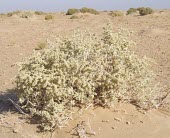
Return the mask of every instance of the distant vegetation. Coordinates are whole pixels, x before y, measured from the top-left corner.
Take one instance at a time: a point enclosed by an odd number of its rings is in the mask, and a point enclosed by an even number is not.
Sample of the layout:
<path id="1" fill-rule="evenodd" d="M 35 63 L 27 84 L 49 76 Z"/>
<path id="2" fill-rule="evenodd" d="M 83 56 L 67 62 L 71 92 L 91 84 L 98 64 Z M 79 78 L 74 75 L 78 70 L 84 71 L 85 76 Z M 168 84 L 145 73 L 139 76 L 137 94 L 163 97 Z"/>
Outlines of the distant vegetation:
<path id="1" fill-rule="evenodd" d="M 100 13 L 96 10 L 91 8 L 89 8 L 84 7 L 80 9 L 80 12 L 83 13 L 88 13 L 95 14 L 96 15 Z"/>
<path id="2" fill-rule="evenodd" d="M 7 13 L 7 16 L 10 17 L 14 15 L 18 15 L 22 12 L 21 11 L 17 11 L 19 10 Z"/>
<path id="3" fill-rule="evenodd" d="M 153 9 L 149 8 L 150 7 L 144 8 L 145 7 L 141 7 L 136 9 L 140 12 L 138 13 L 143 16 L 144 15 L 152 14 L 154 12 Z"/>
<path id="4" fill-rule="evenodd" d="M 140 8 L 135 9 L 137 8 L 131 8 L 127 11 L 127 15 L 134 13 L 136 13 L 138 11 L 140 15 L 143 15 L 141 16 L 151 14 L 154 12 L 153 9 L 152 9 L 148 7 L 147 8 L 143 7 L 138 7 Z"/>
<path id="5" fill-rule="evenodd" d="M 45 14 L 41 11 L 35 11 L 36 16 L 37 15 L 40 15 Z"/>
<path id="6" fill-rule="evenodd" d="M 45 18 L 45 20 L 50 20 L 54 18 L 54 16 L 50 15 L 46 15 Z"/>
<path id="7" fill-rule="evenodd" d="M 127 12 L 127 16 L 129 14 L 136 13 L 137 11 L 137 9 L 135 8 L 130 8 Z"/>
<path id="8" fill-rule="evenodd" d="M 111 11 L 109 14 L 110 16 L 115 17 L 120 16 L 124 16 L 124 13 L 121 11 Z"/>
<path id="9" fill-rule="evenodd" d="M 10 13 L 7 13 L 8 18 L 9 17 L 13 16 L 13 13 L 9 12 Z"/>
<path id="10" fill-rule="evenodd" d="M 45 13 L 41 11 L 29 12 L 31 11 L 17 11 L 19 10 L 16 11 L 7 13 L 6 15 L 9 17 L 10 17 L 14 15 L 16 15 L 22 18 L 28 18 L 32 16 L 33 14 L 37 15 L 41 15 Z M 91 8 L 84 7 L 80 9 L 73 8 L 69 9 L 68 10 L 66 14 L 67 15 L 73 15 L 77 13 L 88 13 L 96 15 L 100 13 L 96 10 Z M 151 14 L 155 11 L 154 10 L 148 7 L 141 7 L 137 8 L 130 8 L 127 12 L 126 14 L 129 15 L 129 14 L 138 13 L 138 11 L 141 16 L 142 16 L 146 15 Z M 124 16 L 124 13 L 122 11 L 118 11 L 119 10 L 115 11 L 111 11 L 109 14 L 110 16 L 115 17 L 120 16 Z M 50 20 L 54 18 L 52 15 L 46 15 L 45 18 L 45 20 Z M 76 16 L 72 16 L 72 17 L 69 18 L 71 19 L 77 19 L 80 17 Z"/>
<path id="11" fill-rule="evenodd" d="M 24 12 L 20 14 L 20 17 L 23 18 L 28 18 L 32 16 L 32 13 L 30 12 Z"/>
<path id="12" fill-rule="evenodd" d="M 69 8 L 66 14 L 67 15 L 72 15 L 79 12 L 82 13 L 90 13 L 96 15 L 100 13 L 96 10 L 91 8 L 84 7 L 80 9 L 74 9 L 76 8 L 70 9 Z"/>
<path id="13" fill-rule="evenodd" d="M 138 7 L 137 10 L 140 11 L 146 8 L 144 7 Z"/>
<path id="14" fill-rule="evenodd" d="M 80 11 L 77 9 L 68 9 L 67 13 L 65 14 L 68 15 L 72 15 Z"/>
<path id="15" fill-rule="evenodd" d="M 7 13 L 7 16 L 10 17 L 14 15 L 16 15 L 22 18 L 28 18 L 32 16 L 34 14 L 32 12 L 28 11 L 17 11 L 19 10 L 16 11 Z"/>

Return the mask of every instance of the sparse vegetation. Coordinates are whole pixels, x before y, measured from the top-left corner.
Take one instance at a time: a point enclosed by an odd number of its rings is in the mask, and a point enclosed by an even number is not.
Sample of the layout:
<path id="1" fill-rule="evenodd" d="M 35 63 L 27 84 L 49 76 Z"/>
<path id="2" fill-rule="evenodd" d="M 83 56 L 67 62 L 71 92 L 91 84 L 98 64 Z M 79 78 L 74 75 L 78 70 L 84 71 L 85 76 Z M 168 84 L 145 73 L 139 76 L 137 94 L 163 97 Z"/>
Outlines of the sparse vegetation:
<path id="1" fill-rule="evenodd" d="M 13 16 L 13 14 L 14 13 L 10 12 L 8 13 L 7 14 L 8 18 L 9 17 Z"/>
<path id="2" fill-rule="evenodd" d="M 37 15 L 40 15 L 45 14 L 41 11 L 35 11 L 36 16 Z"/>
<path id="3" fill-rule="evenodd" d="M 24 14 L 19 17 L 23 18 L 28 18 L 28 15 L 24 15 Z"/>
<path id="4" fill-rule="evenodd" d="M 137 11 L 137 9 L 135 8 L 131 8 L 127 11 L 127 15 L 134 13 L 138 12 Z"/>
<path id="5" fill-rule="evenodd" d="M 139 11 L 140 15 L 143 15 L 141 16 L 151 14 L 154 12 L 151 8 L 147 7 L 149 8 L 147 8 L 142 7 L 137 9 Z"/>
<path id="6" fill-rule="evenodd" d="M 14 15 L 18 15 L 22 12 L 21 11 L 17 11 L 19 10 L 7 13 L 7 16 L 10 17 Z"/>
<path id="7" fill-rule="evenodd" d="M 84 13 L 90 13 L 96 15 L 100 13 L 96 10 L 91 8 L 84 7 L 80 9 L 68 9 L 67 13 L 65 14 L 68 15 L 72 15 L 79 12 Z"/>
<path id="8" fill-rule="evenodd" d="M 80 12 L 83 13 L 90 13 L 96 15 L 100 13 L 96 10 L 91 8 L 84 7 L 80 9 Z"/>
<path id="9" fill-rule="evenodd" d="M 46 15 L 45 18 L 45 20 L 51 20 L 55 17 L 51 15 L 50 15 Z"/>
<path id="10" fill-rule="evenodd" d="M 32 13 L 28 11 L 13 11 L 15 12 L 11 12 L 7 13 L 7 16 L 10 17 L 14 15 L 15 15 L 22 18 L 28 18 L 32 16 Z"/>
<path id="11" fill-rule="evenodd" d="M 72 15 L 79 12 L 79 10 L 74 8 L 75 9 L 68 9 L 67 13 L 65 14 L 68 15 Z"/>
<path id="12" fill-rule="evenodd" d="M 110 16 L 115 17 L 120 16 L 124 16 L 124 13 L 120 11 L 111 11 L 109 14 Z"/>
<path id="13" fill-rule="evenodd" d="M 28 18 L 32 16 L 32 13 L 30 12 L 22 12 L 18 15 L 22 18 Z"/>
<path id="14" fill-rule="evenodd" d="M 16 78 L 17 90 L 17 94 L 20 102 L 26 110 L 32 114 L 40 117 L 43 130 L 52 130 L 56 128 L 65 126 L 68 122 L 75 107 L 87 106 L 90 104 L 96 104 L 99 106 L 107 106 L 116 101 L 125 101 L 134 103 L 143 109 L 147 109 L 158 105 L 159 102 L 158 97 L 159 88 L 153 82 L 155 76 L 149 68 L 150 67 L 147 59 L 138 58 L 130 49 L 130 47 L 135 44 L 126 37 L 130 34 L 125 30 L 119 30 L 117 33 L 113 32 L 111 27 L 109 24 L 104 30 L 102 37 L 98 37 L 94 34 L 85 32 L 85 33 L 76 32 L 71 38 L 63 38 L 57 37 L 55 41 L 49 43 L 49 47 L 35 53 L 24 61 L 19 64 L 19 71 Z"/>

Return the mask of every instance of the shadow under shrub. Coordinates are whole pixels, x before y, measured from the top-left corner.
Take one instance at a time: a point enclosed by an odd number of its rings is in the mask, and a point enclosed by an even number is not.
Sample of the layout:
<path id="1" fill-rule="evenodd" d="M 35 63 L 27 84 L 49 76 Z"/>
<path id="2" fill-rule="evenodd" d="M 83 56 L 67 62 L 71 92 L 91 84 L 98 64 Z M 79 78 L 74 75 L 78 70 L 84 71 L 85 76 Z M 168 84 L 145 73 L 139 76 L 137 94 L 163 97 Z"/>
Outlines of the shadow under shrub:
<path id="1" fill-rule="evenodd" d="M 102 37 L 96 37 L 96 35 L 91 33 L 80 33 L 78 30 L 72 37 L 68 38 L 57 37 L 56 39 L 48 44 L 49 48 L 44 49 L 40 51 L 35 52 L 29 57 L 19 64 L 19 70 L 16 79 L 19 101 L 27 111 L 36 116 L 39 116 L 41 120 L 41 126 L 45 132 L 47 130 L 52 130 L 56 128 L 65 126 L 68 122 L 74 109 L 78 107 L 87 106 L 92 103 L 101 106 L 108 106 L 116 101 L 125 101 L 134 103 L 143 109 L 151 108 L 157 106 L 159 102 L 158 99 L 159 88 L 153 82 L 155 76 L 149 68 L 149 64 L 146 58 L 140 59 L 129 48 L 135 44 L 126 37 L 130 34 L 126 31 L 120 30 L 116 33 L 112 31 L 112 29 L 109 24 L 104 30 Z"/>

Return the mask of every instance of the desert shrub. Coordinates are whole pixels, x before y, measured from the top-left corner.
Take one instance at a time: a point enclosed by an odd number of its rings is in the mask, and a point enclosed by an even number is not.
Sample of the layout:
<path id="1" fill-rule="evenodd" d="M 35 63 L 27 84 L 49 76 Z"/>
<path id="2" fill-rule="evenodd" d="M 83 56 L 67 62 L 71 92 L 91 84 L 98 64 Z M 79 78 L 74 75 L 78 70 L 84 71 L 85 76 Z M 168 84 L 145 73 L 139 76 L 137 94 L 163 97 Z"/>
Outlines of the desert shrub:
<path id="1" fill-rule="evenodd" d="M 146 8 L 144 7 L 140 7 L 136 9 L 140 12 L 138 13 L 143 16 L 143 15 L 152 14 L 154 12 L 153 9 L 149 8 L 150 7 Z"/>
<path id="2" fill-rule="evenodd" d="M 10 12 L 8 13 L 7 14 L 8 18 L 9 17 L 13 16 L 13 14 L 14 13 Z"/>
<path id="3" fill-rule="evenodd" d="M 21 18 L 28 18 L 28 16 L 26 15 L 21 15 Z"/>
<path id="4" fill-rule="evenodd" d="M 80 12 L 83 13 L 90 13 L 96 15 L 100 13 L 96 10 L 91 8 L 89 8 L 84 7 L 80 9 Z"/>
<path id="5" fill-rule="evenodd" d="M 40 42 L 42 43 L 38 43 L 37 48 L 34 49 L 36 50 L 41 50 L 45 48 L 47 48 L 47 44 L 44 42 Z"/>
<path id="6" fill-rule="evenodd" d="M 28 11 L 24 12 L 20 12 L 19 14 L 16 15 L 18 15 L 22 18 L 28 18 L 32 16 L 32 13 Z"/>
<path id="7" fill-rule="evenodd" d="M 136 9 L 139 11 L 139 12 L 144 9 L 146 8 L 144 7 L 140 7 Z"/>
<path id="8" fill-rule="evenodd" d="M 137 12 L 137 9 L 135 8 L 131 8 L 127 11 L 127 15 L 130 14 Z"/>
<path id="9" fill-rule="evenodd" d="M 22 12 L 18 10 L 16 11 L 15 11 L 7 13 L 7 16 L 10 17 L 14 15 L 18 15 Z"/>
<path id="10" fill-rule="evenodd" d="M 78 12 L 80 10 L 76 9 L 68 9 L 67 13 L 65 14 L 68 15 L 72 15 Z"/>
<path id="11" fill-rule="evenodd" d="M 120 11 L 113 11 L 109 13 L 110 16 L 115 17 L 120 16 L 124 16 L 124 13 Z"/>
<path id="12" fill-rule="evenodd" d="M 45 14 L 41 11 L 35 11 L 36 16 L 37 15 L 40 15 Z"/>
<path id="13" fill-rule="evenodd" d="M 17 10 L 12 13 L 14 14 L 19 14 L 23 11 Z"/>
<path id="14" fill-rule="evenodd" d="M 71 19 L 79 19 L 79 17 L 75 15 L 74 15 L 69 18 Z"/>
<path id="15" fill-rule="evenodd" d="M 150 8 L 145 8 L 143 9 L 142 9 L 139 11 L 140 15 L 146 15 L 154 13 L 152 12 L 154 11 Z"/>
<path id="16" fill-rule="evenodd" d="M 45 18 L 45 20 L 50 20 L 54 18 L 54 16 L 50 15 L 46 15 Z"/>
<path id="17" fill-rule="evenodd" d="M 20 11 L 17 10 L 17 11 L 7 13 L 7 16 L 10 17 L 14 15 L 18 16 L 22 18 L 28 18 L 32 16 L 32 13 L 28 11 L 22 11 L 24 12 Z"/>
<path id="18" fill-rule="evenodd" d="M 157 93 L 159 90 L 153 82 L 154 78 L 154 74 L 150 71 L 148 59 L 142 58 L 138 58 L 130 49 L 130 47 L 135 44 L 127 38 L 128 32 L 121 30 L 117 32 L 113 32 L 109 24 L 104 30 L 103 35 L 100 37 L 94 34 L 86 32 L 83 33 L 78 31 L 70 38 L 57 37 L 54 41 L 48 43 L 49 47 L 40 51 L 34 52 L 32 56 L 29 57 L 19 64 L 19 71 L 16 77 L 17 93 L 21 105 L 33 115 L 39 116 L 41 120 L 41 125 L 44 130 L 52 130 L 57 127 L 63 127 L 68 121 L 72 112 L 76 108 L 89 105 L 90 104 L 96 104 L 99 106 L 107 106 L 116 101 L 125 101 L 133 103 L 144 109 L 148 109 L 157 105 Z"/>
<path id="19" fill-rule="evenodd" d="M 28 18 L 30 16 L 27 14 L 21 14 L 20 17 L 23 18 Z"/>

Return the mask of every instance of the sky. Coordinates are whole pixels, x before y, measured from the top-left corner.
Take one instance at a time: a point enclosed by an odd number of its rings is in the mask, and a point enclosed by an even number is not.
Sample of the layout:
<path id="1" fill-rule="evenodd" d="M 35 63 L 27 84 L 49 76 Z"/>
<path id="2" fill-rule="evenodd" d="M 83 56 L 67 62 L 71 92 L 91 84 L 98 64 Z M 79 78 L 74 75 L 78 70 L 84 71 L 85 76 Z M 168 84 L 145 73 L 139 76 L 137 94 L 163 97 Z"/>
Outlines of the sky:
<path id="1" fill-rule="evenodd" d="M 132 7 L 136 8 L 137 7 L 150 7 L 156 9 L 170 9 L 170 0 L 0 0 L 0 11 L 1 13 L 13 11 L 18 10 L 28 10 L 39 11 L 50 12 L 67 11 L 67 9 L 72 8 L 77 8 L 86 7 L 93 8 L 99 10 L 126 10 Z"/>

